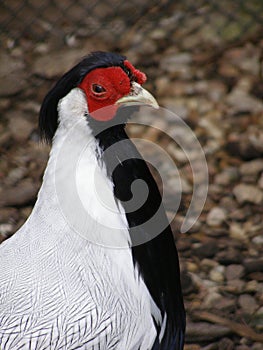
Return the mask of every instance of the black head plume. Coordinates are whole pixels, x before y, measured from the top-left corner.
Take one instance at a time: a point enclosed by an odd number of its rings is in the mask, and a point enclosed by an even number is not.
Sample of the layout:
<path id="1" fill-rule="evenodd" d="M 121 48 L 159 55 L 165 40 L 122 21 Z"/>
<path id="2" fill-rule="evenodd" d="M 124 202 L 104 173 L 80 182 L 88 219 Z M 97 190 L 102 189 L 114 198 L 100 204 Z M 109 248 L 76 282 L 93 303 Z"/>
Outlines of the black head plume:
<path id="1" fill-rule="evenodd" d="M 45 97 L 40 110 L 39 123 L 39 130 L 41 139 L 51 144 L 54 135 L 58 126 L 58 101 L 68 94 L 71 90 L 79 85 L 84 77 L 91 71 L 94 69 L 99 68 L 115 66 L 123 66 L 123 63 L 126 57 L 118 54 L 98 51 L 92 53 L 87 56 L 69 71 L 63 75 Z"/>

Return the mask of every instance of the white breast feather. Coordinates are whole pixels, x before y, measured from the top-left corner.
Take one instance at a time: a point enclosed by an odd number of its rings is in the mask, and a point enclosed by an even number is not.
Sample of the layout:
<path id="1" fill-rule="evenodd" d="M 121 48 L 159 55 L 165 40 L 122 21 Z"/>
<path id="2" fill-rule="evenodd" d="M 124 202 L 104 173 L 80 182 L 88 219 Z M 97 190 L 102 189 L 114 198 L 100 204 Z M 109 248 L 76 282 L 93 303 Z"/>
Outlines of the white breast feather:
<path id="1" fill-rule="evenodd" d="M 145 350 L 151 348 L 157 334 L 152 319 L 152 314 L 160 323 L 160 312 L 153 302 L 143 281 L 134 267 L 131 254 L 127 221 L 122 206 L 114 201 L 112 190 L 112 182 L 107 178 L 105 168 L 99 166 L 98 160 L 94 152 L 96 141 L 88 127 L 84 115 L 87 110 L 85 98 L 81 90 L 74 88 L 61 102 L 59 107 L 60 125 L 55 136 L 54 143 L 37 202 L 28 220 L 18 232 L 0 246 L 0 338 L 1 350 L 28 349 L 40 350 L 47 349 L 94 349 L 134 350 L 139 348 Z M 80 225 L 76 224 L 80 217 L 75 204 L 70 198 L 71 190 L 68 186 L 67 172 L 75 154 L 88 140 L 88 144 L 79 161 L 75 178 L 77 191 L 84 209 L 91 212 Z M 64 206 L 69 207 L 71 219 L 69 221 L 64 210 Z M 99 203 L 99 197 L 95 189 L 99 189 L 103 195 L 103 201 Z M 94 188 L 94 178 L 98 186 Z M 60 182 L 59 193 L 56 186 Z M 76 149 L 69 153 L 77 145 Z"/>

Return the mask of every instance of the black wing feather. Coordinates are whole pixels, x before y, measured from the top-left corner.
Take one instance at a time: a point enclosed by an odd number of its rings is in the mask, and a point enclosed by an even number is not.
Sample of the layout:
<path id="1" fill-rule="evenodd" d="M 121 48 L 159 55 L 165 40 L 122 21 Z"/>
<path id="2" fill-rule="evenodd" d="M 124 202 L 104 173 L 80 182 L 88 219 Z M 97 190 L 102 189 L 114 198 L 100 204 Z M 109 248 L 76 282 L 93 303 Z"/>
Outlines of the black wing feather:
<path id="1" fill-rule="evenodd" d="M 154 230 L 159 226 L 161 220 L 164 227 L 163 231 L 157 236 L 146 243 L 133 246 L 132 251 L 134 263 L 137 264 L 147 286 L 153 298 L 163 315 L 166 314 L 167 318 L 167 325 L 163 339 L 159 347 L 156 342 L 153 349 L 164 350 L 182 350 L 184 342 L 185 322 L 185 313 L 181 289 L 180 278 L 180 273 L 178 256 L 172 232 L 162 204 L 162 199 L 156 183 L 146 163 L 142 158 L 135 146 L 129 139 L 124 129 L 124 125 L 116 125 L 104 130 L 96 136 L 99 142 L 100 146 L 104 151 L 115 143 L 125 140 L 124 144 L 114 148 L 114 152 L 105 152 L 104 160 L 109 173 L 113 180 L 115 196 L 122 201 L 125 210 L 125 202 L 131 198 L 132 194 L 131 189 L 131 185 L 135 179 L 142 179 L 147 185 L 149 190 L 149 194 L 145 203 L 137 210 L 133 212 L 126 211 L 126 215 L 130 228 L 131 239 L 136 241 L 139 235 L 152 237 Z M 161 208 L 157 218 L 158 222 L 154 222 L 148 225 L 141 225 L 146 221 L 154 215 L 159 207 Z M 126 160 L 111 170 L 112 164 L 116 164 L 115 157 Z"/>

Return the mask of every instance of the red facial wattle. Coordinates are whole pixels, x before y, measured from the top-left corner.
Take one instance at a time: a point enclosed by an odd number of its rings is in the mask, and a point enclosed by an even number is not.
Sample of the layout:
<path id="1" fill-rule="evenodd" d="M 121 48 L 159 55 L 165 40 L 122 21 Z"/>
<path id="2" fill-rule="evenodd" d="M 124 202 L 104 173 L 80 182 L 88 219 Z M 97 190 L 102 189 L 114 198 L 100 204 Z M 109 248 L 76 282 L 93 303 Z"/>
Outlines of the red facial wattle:
<path id="1" fill-rule="evenodd" d="M 131 72 L 133 80 L 134 80 L 141 85 L 146 82 L 147 78 L 145 74 L 137 69 L 127 60 L 125 60 L 124 63 L 125 67 Z"/>
<path id="2" fill-rule="evenodd" d="M 124 61 L 125 66 L 129 72 L 129 77 L 121 67 L 96 68 L 86 75 L 78 87 L 82 89 L 86 96 L 89 114 L 95 119 L 101 121 L 108 121 L 115 117 L 118 106 L 114 103 L 122 97 L 128 95 L 131 91 L 131 82 L 134 81 L 142 85 L 146 80 L 145 74 L 134 68 L 128 61 Z"/>

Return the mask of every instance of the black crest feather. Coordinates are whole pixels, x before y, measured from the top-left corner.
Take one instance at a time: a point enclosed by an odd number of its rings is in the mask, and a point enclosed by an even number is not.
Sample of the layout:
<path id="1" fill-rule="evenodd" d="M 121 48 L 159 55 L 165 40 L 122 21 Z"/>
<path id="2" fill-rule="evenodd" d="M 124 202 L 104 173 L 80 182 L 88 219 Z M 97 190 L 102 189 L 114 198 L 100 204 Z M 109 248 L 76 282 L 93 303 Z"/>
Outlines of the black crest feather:
<path id="1" fill-rule="evenodd" d="M 116 66 L 122 66 L 126 57 L 115 53 L 97 51 L 90 54 L 84 58 L 76 65 L 59 79 L 58 81 L 45 97 L 40 110 L 39 123 L 40 138 L 51 144 L 54 135 L 58 126 L 58 113 L 57 109 L 60 98 L 61 99 L 65 96 L 74 88 L 78 86 L 86 75 L 91 71 L 97 68 Z"/>

